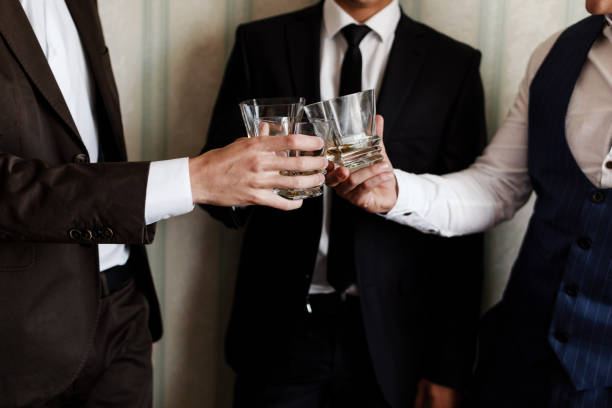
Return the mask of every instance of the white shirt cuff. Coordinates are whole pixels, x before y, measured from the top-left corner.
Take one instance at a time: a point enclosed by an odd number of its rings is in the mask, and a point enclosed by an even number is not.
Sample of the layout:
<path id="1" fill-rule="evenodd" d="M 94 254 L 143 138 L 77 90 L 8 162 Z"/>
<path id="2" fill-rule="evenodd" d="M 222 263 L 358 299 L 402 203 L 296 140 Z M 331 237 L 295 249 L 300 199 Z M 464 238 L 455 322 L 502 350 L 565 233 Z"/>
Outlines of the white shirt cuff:
<path id="1" fill-rule="evenodd" d="M 150 167 L 146 194 L 145 211 L 145 220 L 147 225 L 155 223 L 161 220 L 180 215 L 185 214 L 193 210 L 194 206 L 191 189 L 188 157 L 179 159 L 151 162 Z"/>
<path id="2" fill-rule="evenodd" d="M 432 224 L 424 219 L 422 215 L 426 213 L 429 207 L 428 200 L 432 195 L 431 186 L 423 177 L 397 169 L 394 170 L 398 186 L 398 197 L 395 206 L 387 213 L 382 216 L 388 220 L 396 222 L 416 229 L 422 232 L 430 234 L 440 234 L 440 230 Z"/>

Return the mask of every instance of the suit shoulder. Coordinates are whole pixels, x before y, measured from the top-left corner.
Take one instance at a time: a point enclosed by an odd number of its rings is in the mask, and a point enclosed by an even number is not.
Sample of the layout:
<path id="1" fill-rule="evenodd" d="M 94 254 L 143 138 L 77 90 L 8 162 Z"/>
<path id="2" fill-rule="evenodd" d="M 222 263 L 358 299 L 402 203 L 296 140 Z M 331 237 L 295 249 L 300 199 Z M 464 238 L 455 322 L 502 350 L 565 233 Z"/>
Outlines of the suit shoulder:
<path id="1" fill-rule="evenodd" d="M 466 44 L 438 31 L 431 27 L 422 23 L 416 22 L 412 22 L 417 25 L 418 29 L 427 39 L 431 50 L 437 53 L 443 53 L 447 59 L 448 58 L 455 60 L 472 60 L 475 58 L 480 58 L 480 51 L 467 44 Z"/>
<path id="2" fill-rule="evenodd" d="M 283 29 L 286 25 L 295 22 L 306 20 L 310 18 L 315 18 L 322 13 L 320 4 L 292 12 L 265 18 L 242 24 L 237 29 L 247 35 L 275 35 L 278 31 Z"/>

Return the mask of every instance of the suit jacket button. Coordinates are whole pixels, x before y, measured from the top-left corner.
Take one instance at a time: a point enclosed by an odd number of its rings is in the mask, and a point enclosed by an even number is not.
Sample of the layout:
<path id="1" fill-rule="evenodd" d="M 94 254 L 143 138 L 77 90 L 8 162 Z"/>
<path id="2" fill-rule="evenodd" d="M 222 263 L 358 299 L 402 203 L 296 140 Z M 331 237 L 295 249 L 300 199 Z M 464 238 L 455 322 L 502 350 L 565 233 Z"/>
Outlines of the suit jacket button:
<path id="1" fill-rule="evenodd" d="M 604 202 L 605 198 L 605 194 L 601 191 L 596 191 L 591 194 L 591 201 L 596 204 L 600 204 L 600 203 Z"/>
<path id="2" fill-rule="evenodd" d="M 90 163 L 90 159 L 88 155 L 86 154 L 81 153 L 76 155 L 73 158 L 73 163 L 78 164 L 86 164 Z"/>
<path id="3" fill-rule="evenodd" d="M 110 228 L 107 227 L 102 230 L 102 235 L 103 239 L 107 240 L 107 241 L 111 240 L 114 236 L 114 231 Z"/>
<path id="4" fill-rule="evenodd" d="M 93 234 L 91 230 L 87 229 L 83 229 L 82 231 L 81 229 L 81 239 L 85 241 L 91 241 L 93 238 Z"/>
<path id="5" fill-rule="evenodd" d="M 561 343 L 567 343 L 569 340 L 569 336 L 567 332 L 563 331 L 559 331 L 554 334 L 555 338 Z"/>
<path id="6" fill-rule="evenodd" d="M 577 240 L 577 244 L 581 249 L 586 250 L 590 249 L 592 246 L 592 241 L 587 237 L 582 237 Z"/>
<path id="7" fill-rule="evenodd" d="M 81 231 L 77 229 L 71 229 L 69 232 L 69 236 L 72 240 L 76 241 L 80 241 L 82 239 L 81 235 Z"/>

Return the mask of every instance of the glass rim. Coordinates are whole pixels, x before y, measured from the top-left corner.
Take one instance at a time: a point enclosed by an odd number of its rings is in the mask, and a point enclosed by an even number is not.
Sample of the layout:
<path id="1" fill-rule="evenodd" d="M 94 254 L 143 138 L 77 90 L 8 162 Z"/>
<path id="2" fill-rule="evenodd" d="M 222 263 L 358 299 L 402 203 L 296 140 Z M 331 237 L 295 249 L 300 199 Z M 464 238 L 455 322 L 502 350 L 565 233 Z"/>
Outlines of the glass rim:
<path id="1" fill-rule="evenodd" d="M 322 119 L 317 118 L 316 119 L 304 121 L 296 122 L 295 125 L 302 125 L 307 124 L 314 125 L 313 121 L 314 122 L 322 122 L 326 123 L 331 124 L 332 121 L 328 119 L 326 119 L 320 118 Z"/>
<path id="2" fill-rule="evenodd" d="M 304 105 L 307 100 L 303 97 L 272 97 L 270 98 L 253 98 L 245 100 L 239 103 L 239 105 L 262 106 L 267 106 L 300 105 Z"/>
<path id="3" fill-rule="evenodd" d="M 310 104 L 304 106 L 306 109 L 306 107 L 310 107 L 318 105 L 324 105 L 324 102 L 326 101 L 317 101 L 319 102 L 314 102 Z"/>
<path id="4" fill-rule="evenodd" d="M 320 102 L 324 104 L 326 102 L 339 100 L 343 99 L 347 99 L 354 96 L 364 94 L 370 94 L 375 95 L 375 90 L 373 89 L 369 89 L 361 91 L 352 93 L 351 94 L 343 95 L 331 98 L 325 100 Z"/>

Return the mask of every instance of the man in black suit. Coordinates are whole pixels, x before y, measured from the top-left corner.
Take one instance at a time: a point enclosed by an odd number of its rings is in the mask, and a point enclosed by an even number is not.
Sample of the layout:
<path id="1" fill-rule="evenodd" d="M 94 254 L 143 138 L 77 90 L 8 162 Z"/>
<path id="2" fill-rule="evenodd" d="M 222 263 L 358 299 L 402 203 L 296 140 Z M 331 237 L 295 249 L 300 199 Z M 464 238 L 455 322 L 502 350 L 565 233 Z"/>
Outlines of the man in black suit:
<path id="1" fill-rule="evenodd" d="M 227 359 L 238 375 L 235 396 L 235 407 L 314 407 L 325 406 L 404 407 L 456 407 L 471 370 L 479 308 L 482 267 L 482 236 L 448 240 L 432 237 L 399 227 L 349 204 L 328 190 L 322 198 L 306 200 L 301 210 L 288 214 L 260 207 L 248 209 L 207 206 L 206 210 L 232 228 L 247 225 L 226 347 Z M 240 26 L 218 98 L 204 151 L 224 146 L 245 133 L 237 105 L 241 100 L 254 97 L 305 96 L 308 103 L 373 87 L 378 91 L 378 107 L 386 122 L 385 143 L 392 166 L 418 173 L 431 172 L 439 174 L 467 167 L 480 152 L 486 139 L 478 52 L 402 15 L 397 0 L 326 0 L 316 6 L 292 13 Z"/>

